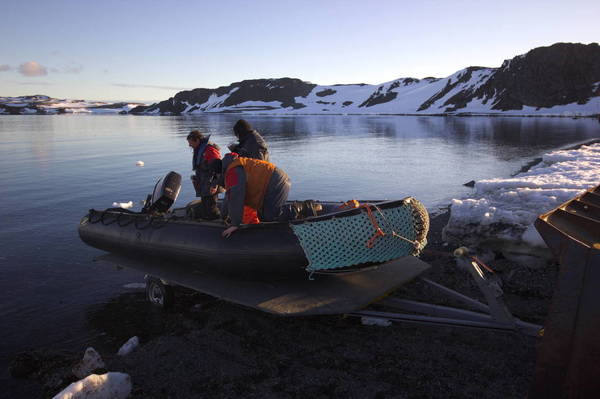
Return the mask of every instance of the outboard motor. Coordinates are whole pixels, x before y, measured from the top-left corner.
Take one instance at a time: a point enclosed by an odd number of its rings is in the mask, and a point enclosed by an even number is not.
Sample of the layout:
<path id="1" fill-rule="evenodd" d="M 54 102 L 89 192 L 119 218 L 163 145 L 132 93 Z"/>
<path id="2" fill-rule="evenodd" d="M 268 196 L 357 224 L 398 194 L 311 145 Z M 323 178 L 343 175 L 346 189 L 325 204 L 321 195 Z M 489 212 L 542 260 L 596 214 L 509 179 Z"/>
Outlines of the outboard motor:
<path id="1" fill-rule="evenodd" d="M 176 200 L 181 188 L 181 182 L 182 178 L 181 175 L 175 172 L 171 171 L 159 180 L 156 184 L 152 194 L 148 195 L 142 213 L 166 213 Z"/>

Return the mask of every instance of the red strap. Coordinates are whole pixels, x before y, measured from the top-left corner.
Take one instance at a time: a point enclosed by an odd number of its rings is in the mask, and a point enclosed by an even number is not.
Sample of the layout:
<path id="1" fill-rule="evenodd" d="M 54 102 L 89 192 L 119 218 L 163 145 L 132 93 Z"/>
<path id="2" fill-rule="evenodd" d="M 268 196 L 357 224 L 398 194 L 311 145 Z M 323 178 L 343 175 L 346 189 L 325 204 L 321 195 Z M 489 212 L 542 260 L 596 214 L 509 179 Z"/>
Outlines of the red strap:
<path id="1" fill-rule="evenodd" d="M 494 273 L 493 269 L 492 269 L 483 262 L 478 258 L 475 256 L 471 256 L 472 260 L 476 262 L 477 264 L 481 266 L 489 272 L 492 273 Z"/>
<path id="2" fill-rule="evenodd" d="M 369 249 L 374 246 L 377 239 L 386 235 L 380 227 L 375 217 L 372 212 L 370 204 L 361 204 L 358 208 L 365 208 L 368 216 L 375 230 L 374 235 L 367 241 L 366 245 Z"/>

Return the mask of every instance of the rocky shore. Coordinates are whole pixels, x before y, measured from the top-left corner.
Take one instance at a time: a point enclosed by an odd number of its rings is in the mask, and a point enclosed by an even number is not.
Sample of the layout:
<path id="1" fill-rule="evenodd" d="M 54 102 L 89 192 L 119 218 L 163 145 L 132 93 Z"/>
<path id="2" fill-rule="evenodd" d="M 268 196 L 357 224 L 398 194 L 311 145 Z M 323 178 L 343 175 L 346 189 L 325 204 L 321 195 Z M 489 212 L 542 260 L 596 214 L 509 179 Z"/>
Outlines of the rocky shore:
<path id="1" fill-rule="evenodd" d="M 87 313 L 89 327 L 99 333 L 92 345 L 102 356 L 105 367 L 94 372 L 100 374 L 110 371 L 127 373 L 132 378 L 131 398 L 224 398 L 235 397 L 258 398 L 421 398 L 426 397 L 517 398 L 526 396 L 534 367 L 539 338 L 498 331 L 395 323 L 391 326 L 363 325 L 360 319 L 341 316 L 282 318 L 238 306 L 201 294 L 181 289 L 176 292 L 177 305 L 168 312 L 152 307 L 145 299 L 143 291 L 121 295 L 108 303 L 94 305 Z M 86 347 L 58 352 L 50 348 L 15 355 L 11 363 L 12 384 L 8 388 L 7 397 L 51 397 L 75 380 L 72 369 L 81 359 Z M 492 253 L 486 260 L 503 282 L 506 303 L 516 316 L 526 321 L 543 324 L 559 266 L 551 261 L 541 268 L 529 268 Z M 451 253 L 453 249 L 442 241 L 441 232 L 449 217 L 447 211 L 433 218 L 428 239 L 429 243 L 421 258 L 433 266 L 426 277 L 473 297 L 480 297 L 474 283 L 466 272 L 457 267 Z M 412 282 L 392 295 L 443 304 L 448 303 L 418 282 Z M 117 356 L 117 350 L 132 336 L 139 336 L 140 346 L 125 356 Z"/>

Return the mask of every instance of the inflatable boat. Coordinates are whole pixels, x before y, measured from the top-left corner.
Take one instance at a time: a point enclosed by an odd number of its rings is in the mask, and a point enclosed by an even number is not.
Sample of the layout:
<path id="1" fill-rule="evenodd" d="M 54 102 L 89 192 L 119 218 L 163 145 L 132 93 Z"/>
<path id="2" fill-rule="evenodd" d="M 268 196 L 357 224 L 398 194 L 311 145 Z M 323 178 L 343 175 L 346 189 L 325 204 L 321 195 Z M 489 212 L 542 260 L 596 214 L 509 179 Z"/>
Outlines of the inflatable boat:
<path id="1" fill-rule="evenodd" d="M 311 213 L 285 222 L 272 222 L 244 225 L 227 239 L 220 235 L 227 226 L 223 221 L 211 221 L 194 218 L 192 203 L 182 208 L 170 209 L 179 192 L 181 177 L 173 171 L 156 183 L 155 190 L 140 213 L 118 208 L 99 210 L 91 209 L 81 220 L 78 231 L 81 238 L 88 245 L 112 253 L 140 259 L 144 258 L 182 264 L 191 272 L 215 272 L 240 278 L 262 276 L 304 276 L 308 273 L 333 273 L 356 272 L 387 261 L 410 255 L 418 255 L 425 245 L 429 222 L 427 211 L 419 201 L 411 197 L 393 201 L 353 201 L 350 210 L 347 203 L 311 201 Z"/>

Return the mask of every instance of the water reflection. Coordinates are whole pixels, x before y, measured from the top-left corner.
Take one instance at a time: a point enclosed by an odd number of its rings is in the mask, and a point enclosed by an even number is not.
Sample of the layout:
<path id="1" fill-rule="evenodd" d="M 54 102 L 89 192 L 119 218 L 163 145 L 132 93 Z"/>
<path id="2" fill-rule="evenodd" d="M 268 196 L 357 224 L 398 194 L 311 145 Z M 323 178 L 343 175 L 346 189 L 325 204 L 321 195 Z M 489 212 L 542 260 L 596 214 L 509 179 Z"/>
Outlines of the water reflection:
<path id="1" fill-rule="evenodd" d="M 233 137 L 232 126 L 239 118 L 243 117 L 259 130 L 263 136 L 276 140 L 300 141 L 317 137 L 347 137 L 365 135 L 377 138 L 403 139 L 436 137 L 449 140 L 457 144 L 466 144 L 485 141 L 494 146 L 520 146 L 532 144 L 541 148 L 554 148 L 561 144 L 598 136 L 598 125 L 592 119 L 538 118 L 494 117 L 420 117 L 333 115 L 289 116 L 244 116 L 236 114 L 211 115 L 174 117 L 161 117 L 172 123 L 171 133 L 180 136 L 186 135 L 191 129 L 197 128 L 211 134 Z"/>
<path id="2" fill-rule="evenodd" d="M 300 198 L 347 199 L 353 196 L 391 198 L 402 195 L 415 195 L 431 206 L 442 203 L 465 192 L 461 184 L 469 180 L 509 175 L 530 159 L 550 150 L 600 136 L 595 120 L 575 120 L 559 118 L 470 117 L 412 117 L 337 115 L 281 116 L 253 115 L 244 116 L 265 138 L 269 143 L 273 160 L 287 171 L 293 179 L 292 194 Z M 171 125 L 167 132 L 180 137 L 197 128 L 213 135 L 212 139 L 223 147 L 234 139 L 231 128 L 240 115 L 225 114 L 166 118 Z"/>

